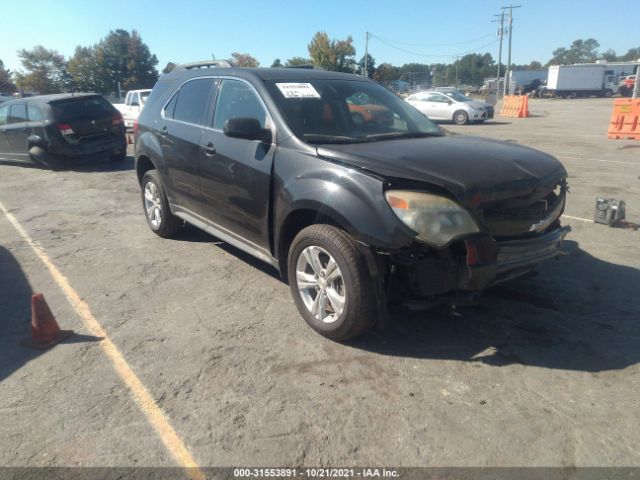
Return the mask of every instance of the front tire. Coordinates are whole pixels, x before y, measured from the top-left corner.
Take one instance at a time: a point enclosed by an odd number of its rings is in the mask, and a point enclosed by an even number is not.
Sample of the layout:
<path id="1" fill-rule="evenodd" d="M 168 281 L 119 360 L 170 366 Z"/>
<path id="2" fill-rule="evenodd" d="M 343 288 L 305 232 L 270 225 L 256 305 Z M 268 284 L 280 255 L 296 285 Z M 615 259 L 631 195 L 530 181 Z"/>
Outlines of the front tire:
<path id="1" fill-rule="evenodd" d="M 182 220 L 172 214 L 168 202 L 165 191 L 158 173 L 154 170 L 149 170 L 143 177 L 141 184 L 141 191 L 143 207 L 147 222 L 152 231 L 161 237 L 166 238 L 170 238 L 181 228 L 183 224 Z"/>
<path id="2" fill-rule="evenodd" d="M 457 111 L 453 114 L 453 120 L 455 124 L 460 125 L 464 125 L 468 122 L 469 118 L 467 113 L 461 110 Z"/>
<path id="3" fill-rule="evenodd" d="M 315 331 L 328 338 L 337 341 L 343 341 L 357 336 L 372 328 L 375 324 L 376 314 L 376 300 L 371 278 L 364 258 L 351 237 L 341 229 L 328 225 L 312 225 L 299 232 L 294 239 L 289 252 L 288 265 L 288 275 L 291 293 L 298 309 L 305 320 Z"/>

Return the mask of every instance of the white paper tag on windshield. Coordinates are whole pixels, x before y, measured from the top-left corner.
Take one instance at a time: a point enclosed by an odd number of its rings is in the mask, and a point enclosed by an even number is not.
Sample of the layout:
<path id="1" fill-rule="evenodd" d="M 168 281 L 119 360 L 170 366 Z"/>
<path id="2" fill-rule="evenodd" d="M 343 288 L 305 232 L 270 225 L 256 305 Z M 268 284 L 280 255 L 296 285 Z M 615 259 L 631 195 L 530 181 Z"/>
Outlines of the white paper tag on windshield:
<path id="1" fill-rule="evenodd" d="M 320 95 L 310 83 L 276 83 L 276 85 L 283 94 L 285 98 L 321 98 Z"/>

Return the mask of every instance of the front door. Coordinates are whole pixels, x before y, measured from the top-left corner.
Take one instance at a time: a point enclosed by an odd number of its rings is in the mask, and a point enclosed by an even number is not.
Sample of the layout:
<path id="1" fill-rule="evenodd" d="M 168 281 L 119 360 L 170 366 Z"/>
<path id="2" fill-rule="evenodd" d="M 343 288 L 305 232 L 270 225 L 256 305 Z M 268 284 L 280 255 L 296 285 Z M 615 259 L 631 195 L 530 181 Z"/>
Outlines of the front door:
<path id="1" fill-rule="evenodd" d="M 226 121 L 232 118 L 257 118 L 263 128 L 273 129 L 271 120 L 264 104 L 252 86 L 240 80 L 224 79 L 220 84 L 213 117 L 212 129 L 208 129 L 203 133 L 200 157 L 201 187 L 202 191 L 201 196 L 207 219 L 250 242 L 259 247 L 268 248 L 269 244 L 268 215 L 270 198 L 271 172 L 275 148 L 275 144 L 224 136 L 223 129 Z"/>
<path id="2" fill-rule="evenodd" d="M 10 105 L 0 106 L 0 158 L 7 158 L 11 157 L 7 137 L 5 130 L 8 122 Z"/>

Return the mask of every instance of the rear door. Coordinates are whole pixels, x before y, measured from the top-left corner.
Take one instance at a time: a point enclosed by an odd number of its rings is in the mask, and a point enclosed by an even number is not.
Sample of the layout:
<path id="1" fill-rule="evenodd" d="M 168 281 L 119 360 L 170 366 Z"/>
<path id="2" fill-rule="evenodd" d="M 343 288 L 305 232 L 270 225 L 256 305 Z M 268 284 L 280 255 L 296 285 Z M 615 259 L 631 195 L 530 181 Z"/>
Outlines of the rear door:
<path id="1" fill-rule="evenodd" d="M 169 190 L 167 193 L 172 203 L 180 206 L 192 212 L 202 213 L 200 206 L 200 183 L 198 167 L 200 151 L 200 140 L 210 115 L 211 99 L 216 81 L 212 78 L 198 78 L 187 82 L 181 86 L 162 110 L 161 117 L 154 127 L 154 132 L 160 142 L 167 170 Z"/>
<path id="2" fill-rule="evenodd" d="M 266 144 L 257 140 L 248 140 L 224 136 L 223 129 L 226 121 L 232 118 L 257 118 L 263 128 L 274 129 L 267 109 L 259 95 L 251 85 L 243 81 L 235 79 L 223 79 L 219 87 L 215 106 L 212 129 L 206 129 L 201 140 L 200 162 L 202 197 L 207 218 L 218 225 L 259 247 L 268 248 L 268 211 L 270 199 L 271 171 L 276 144 Z"/>
<path id="3" fill-rule="evenodd" d="M 9 111 L 10 105 L 0 105 L 0 158 L 5 158 L 10 157 L 10 151 L 6 133 L 5 134 L 5 129 L 7 126 L 9 115 Z"/>
<path id="4" fill-rule="evenodd" d="M 30 134 L 29 131 L 27 116 L 27 107 L 25 102 L 11 104 L 8 121 L 5 127 L 5 135 L 8 145 L 9 152 L 16 157 L 21 158 L 28 156 L 27 147 L 27 139 Z"/>

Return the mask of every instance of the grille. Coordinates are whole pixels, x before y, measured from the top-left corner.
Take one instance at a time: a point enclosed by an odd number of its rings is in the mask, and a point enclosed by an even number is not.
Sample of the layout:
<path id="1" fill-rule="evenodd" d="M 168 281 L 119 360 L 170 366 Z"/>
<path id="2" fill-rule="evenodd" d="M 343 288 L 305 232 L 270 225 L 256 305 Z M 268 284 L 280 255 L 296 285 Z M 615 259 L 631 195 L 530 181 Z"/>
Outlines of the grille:
<path id="1" fill-rule="evenodd" d="M 495 237 L 514 237 L 534 235 L 542 232 L 555 222 L 563 211 L 566 193 L 564 185 L 544 196 L 534 194 L 528 197 L 514 199 L 502 202 L 496 205 L 485 207 L 482 211 L 483 220 L 490 233 Z"/>

